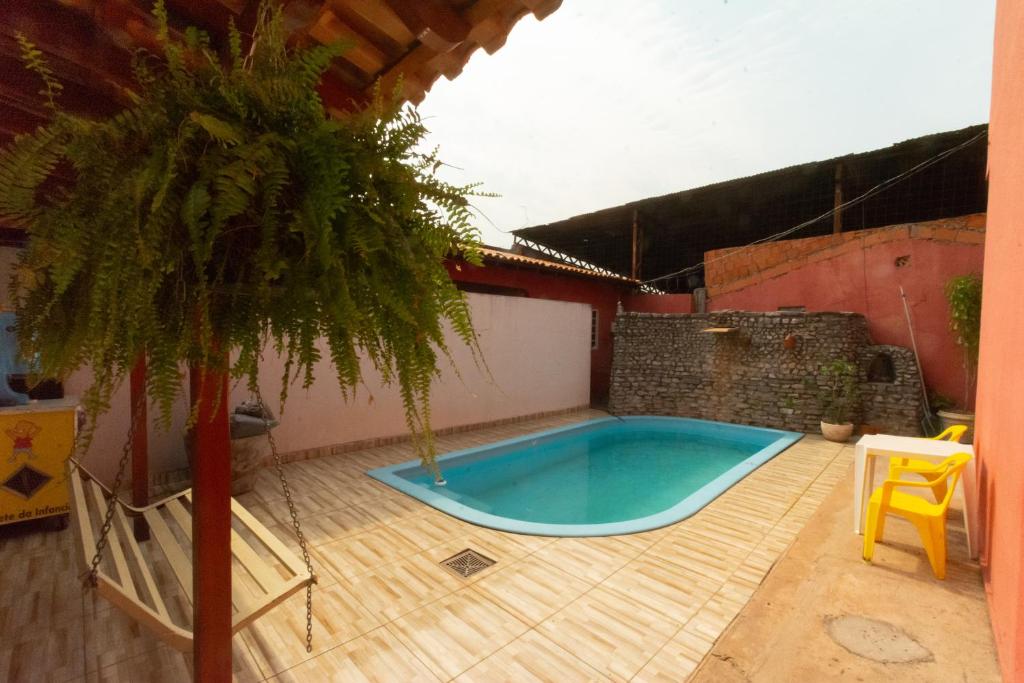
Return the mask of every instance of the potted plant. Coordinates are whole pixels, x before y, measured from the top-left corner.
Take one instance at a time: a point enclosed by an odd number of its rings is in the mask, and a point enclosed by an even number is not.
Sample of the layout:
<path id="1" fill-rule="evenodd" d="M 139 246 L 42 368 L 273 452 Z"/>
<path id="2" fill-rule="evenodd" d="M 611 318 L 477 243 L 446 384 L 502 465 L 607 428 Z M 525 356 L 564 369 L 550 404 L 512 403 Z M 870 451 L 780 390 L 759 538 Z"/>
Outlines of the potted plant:
<path id="1" fill-rule="evenodd" d="M 857 368 L 850 362 L 843 359 L 836 359 L 822 367 L 823 387 L 819 394 L 821 417 L 820 428 L 823 436 L 830 441 L 845 442 L 852 436 L 854 426 L 850 418 L 858 397 L 857 384 Z"/>
<path id="2" fill-rule="evenodd" d="M 162 0 L 154 4 L 159 50 L 139 53 L 133 61 L 135 83 L 123 111 L 104 118 L 86 118 L 60 108 L 61 84 L 36 48 L 19 35 L 24 61 L 40 82 L 52 121 L 0 151 L 0 222 L 24 230 L 30 239 L 19 260 L 13 289 L 23 356 L 37 358 L 41 375 L 62 378 L 84 366 L 91 369 L 94 382 L 82 398 L 89 420 L 84 439 L 137 359 L 146 359 L 148 396 L 169 428 L 174 404 L 183 392 L 183 365 L 198 369 L 199 377 L 232 375 L 259 397 L 257 379 L 264 350 L 278 353 L 285 362 L 281 406 L 292 381 L 309 387 L 324 355 L 333 365 L 340 392 L 347 395 L 361 380 L 363 358 L 401 389 L 407 423 L 426 467 L 436 470 L 429 426 L 429 394 L 439 357 L 447 354 L 446 326 L 476 350 L 467 302 L 448 276 L 443 259 L 457 248 L 469 262 L 481 264 L 469 201 L 476 187 L 450 185 L 436 176 L 443 163 L 421 144 L 426 132 L 416 111 L 377 93 L 366 106 L 339 119 L 328 115 L 318 92 L 319 81 L 343 46 L 291 47 L 279 5 L 263 2 L 253 33 L 244 35 L 231 25 L 226 45 L 215 48 L 206 34 L 193 28 L 173 33 Z"/>
<path id="3" fill-rule="evenodd" d="M 972 441 L 974 420 L 973 403 L 978 361 L 980 338 L 982 291 L 982 280 L 980 276 L 971 274 L 952 278 L 945 284 L 945 293 L 949 308 L 949 324 L 955 340 L 963 352 L 964 390 L 962 403 L 956 406 L 938 410 L 938 416 L 943 429 L 956 424 L 968 425 L 969 429 L 962 438 L 966 443 Z"/>

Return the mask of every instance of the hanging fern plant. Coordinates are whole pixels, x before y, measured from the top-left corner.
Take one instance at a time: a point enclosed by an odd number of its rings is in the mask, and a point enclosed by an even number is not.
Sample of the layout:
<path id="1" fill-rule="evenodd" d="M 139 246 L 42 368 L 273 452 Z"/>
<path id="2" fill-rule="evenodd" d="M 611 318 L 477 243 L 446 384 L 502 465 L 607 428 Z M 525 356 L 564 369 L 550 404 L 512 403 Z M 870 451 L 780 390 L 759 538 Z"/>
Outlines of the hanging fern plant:
<path id="1" fill-rule="evenodd" d="M 30 241 L 18 264 L 14 287 L 23 355 L 38 357 L 42 375 L 60 377 L 87 365 L 96 379 L 82 400 L 92 421 L 108 407 L 111 395 L 140 354 L 148 356 L 148 392 L 167 424 L 182 389 L 181 362 L 222 371 L 255 385 L 263 349 L 269 342 L 284 359 L 283 405 L 289 383 L 312 384 L 322 338 L 345 396 L 360 382 L 360 356 L 368 357 L 388 383 L 398 383 L 408 422 L 427 464 L 434 468 L 429 426 L 429 394 L 439 355 L 446 355 L 445 321 L 463 341 L 476 348 L 467 304 L 443 268 L 443 258 L 455 249 L 479 264 L 468 199 L 476 186 L 452 186 L 435 176 L 440 164 L 436 154 L 417 151 L 426 132 L 416 112 L 376 96 L 368 108 L 339 120 L 328 118 L 316 88 L 323 73 L 341 50 L 337 45 L 289 50 L 280 11 L 264 4 L 248 50 L 232 25 L 227 60 L 221 58 L 201 31 L 189 28 L 180 43 L 170 39 L 162 1 L 155 8 L 162 55 L 139 53 L 133 62 L 136 85 L 129 108 L 106 120 L 83 119 L 59 108 L 60 83 L 32 44 L 21 39 L 25 62 L 41 79 L 53 120 L 32 134 L 19 137 L 0 154 L 0 221 L 26 229 Z"/>

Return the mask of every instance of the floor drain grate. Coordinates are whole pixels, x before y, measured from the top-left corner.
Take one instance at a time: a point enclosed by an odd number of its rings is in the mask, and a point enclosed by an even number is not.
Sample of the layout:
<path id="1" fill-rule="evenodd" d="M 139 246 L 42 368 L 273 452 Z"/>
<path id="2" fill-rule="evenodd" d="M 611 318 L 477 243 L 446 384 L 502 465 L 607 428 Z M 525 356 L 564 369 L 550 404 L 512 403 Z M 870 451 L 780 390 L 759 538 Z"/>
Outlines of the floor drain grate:
<path id="1" fill-rule="evenodd" d="M 471 549 L 466 549 L 440 562 L 441 566 L 460 577 L 467 578 L 495 564 L 497 562 Z"/>

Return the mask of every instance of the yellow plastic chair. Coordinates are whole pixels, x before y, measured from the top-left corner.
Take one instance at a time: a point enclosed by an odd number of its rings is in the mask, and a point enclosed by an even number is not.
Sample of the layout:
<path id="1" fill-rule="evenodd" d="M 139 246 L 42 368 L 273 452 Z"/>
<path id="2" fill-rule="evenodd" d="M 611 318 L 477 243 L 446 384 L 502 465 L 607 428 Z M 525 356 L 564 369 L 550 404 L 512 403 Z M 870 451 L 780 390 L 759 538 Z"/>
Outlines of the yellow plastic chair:
<path id="1" fill-rule="evenodd" d="M 898 479 L 897 469 L 901 469 L 921 476 L 931 483 L 932 491 L 936 501 L 940 501 L 946 496 L 946 487 L 944 483 L 938 482 L 939 474 L 936 469 L 936 463 L 924 460 L 904 458 L 891 458 L 889 465 L 889 479 Z M 953 425 L 931 439 L 934 440 L 945 440 L 958 443 L 968 429 L 967 425 Z"/>
<path id="2" fill-rule="evenodd" d="M 945 579 L 946 549 L 945 524 L 947 511 L 954 489 L 964 467 L 972 457 L 966 453 L 960 453 L 952 456 L 936 466 L 938 478 L 932 481 L 905 481 L 898 478 L 889 479 L 873 492 L 869 501 L 863 548 L 863 557 L 867 562 L 872 560 L 875 541 L 882 541 L 886 515 L 895 514 L 905 518 L 914 524 L 921 538 L 935 576 L 939 579 Z M 936 482 L 941 482 L 947 492 L 939 503 L 932 503 L 921 497 L 895 490 L 899 488 L 932 488 Z M 914 468 L 897 468 L 897 475 L 907 472 L 918 473 Z"/>

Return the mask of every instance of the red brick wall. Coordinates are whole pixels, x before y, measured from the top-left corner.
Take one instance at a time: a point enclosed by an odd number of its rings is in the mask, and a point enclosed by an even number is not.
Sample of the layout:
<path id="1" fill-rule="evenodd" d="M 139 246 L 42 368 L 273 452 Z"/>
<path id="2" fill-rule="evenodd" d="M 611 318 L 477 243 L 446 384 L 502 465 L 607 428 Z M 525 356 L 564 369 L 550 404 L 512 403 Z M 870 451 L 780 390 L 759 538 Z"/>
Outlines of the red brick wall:
<path id="1" fill-rule="evenodd" d="M 921 224 L 903 225 L 757 246 L 745 253 L 715 261 L 715 252 L 708 252 L 709 311 L 729 309 L 768 311 L 784 306 L 805 306 L 808 311 L 850 311 L 864 314 L 875 342 L 910 347 L 911 341 L 898 289 L 903 285 L 910 304 L 926 385 L 961 402 L 965 393 L 961 353 L 948 329 L 948 308 L 943 291 L 945 282 L 954 275 L 982 272 L 984 256 L 984 214 Z"/>

